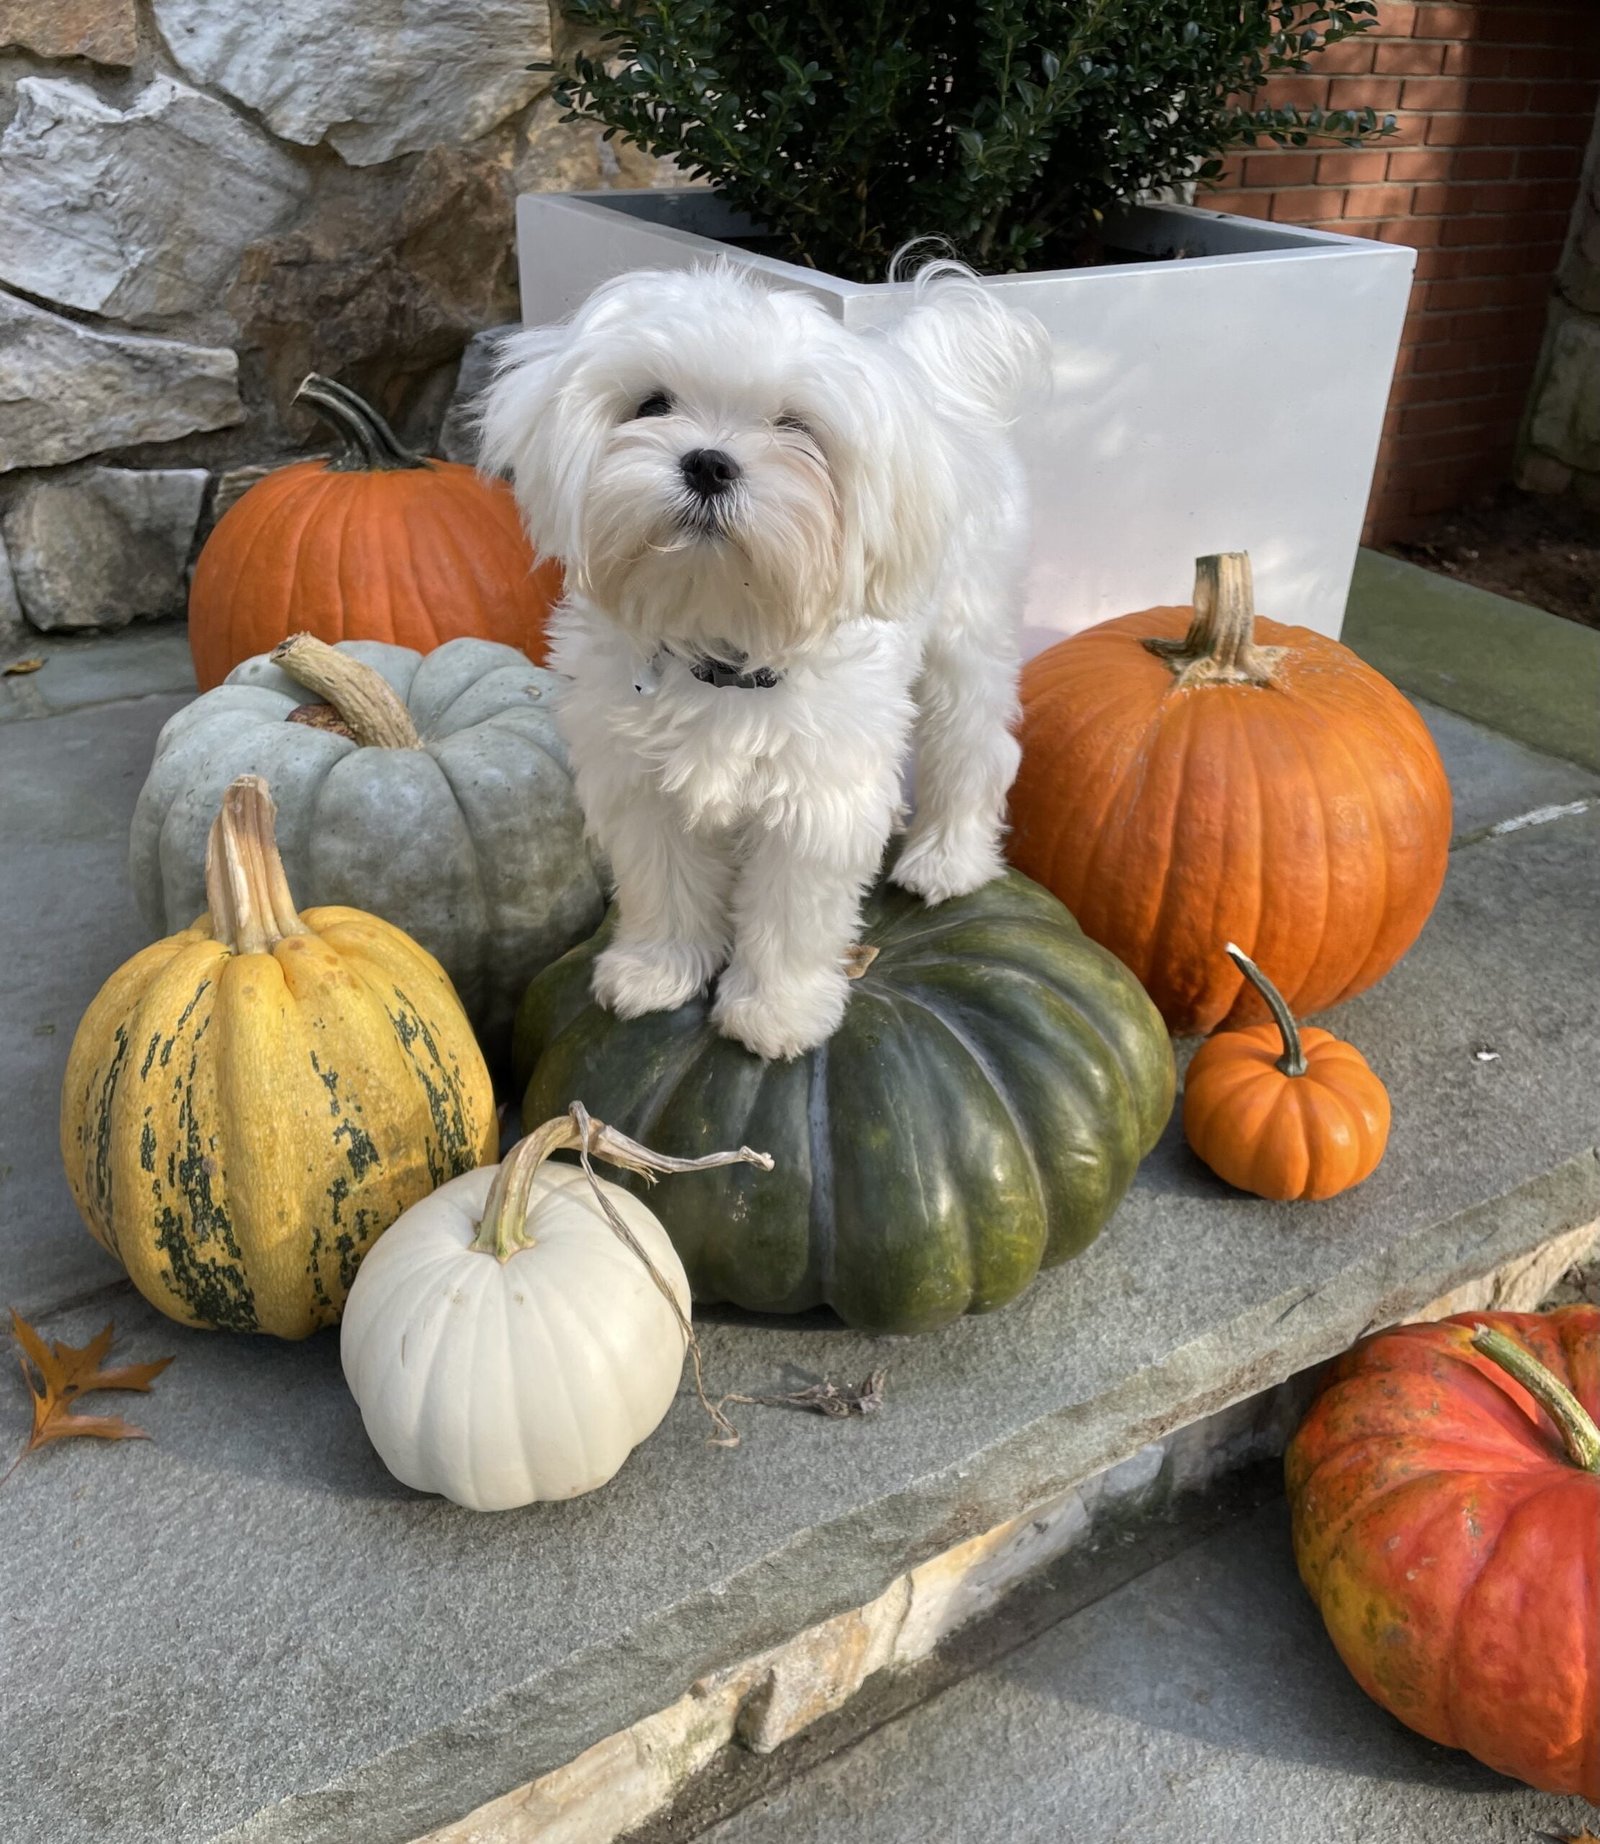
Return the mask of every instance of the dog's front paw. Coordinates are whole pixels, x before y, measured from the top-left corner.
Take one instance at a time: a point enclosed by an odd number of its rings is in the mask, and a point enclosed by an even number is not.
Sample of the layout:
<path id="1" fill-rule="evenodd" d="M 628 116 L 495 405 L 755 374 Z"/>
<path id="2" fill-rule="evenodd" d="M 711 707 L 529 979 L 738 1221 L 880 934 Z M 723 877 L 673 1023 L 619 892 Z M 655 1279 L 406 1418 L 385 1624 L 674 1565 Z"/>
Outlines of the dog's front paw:
<path id="1" fill-rule="evenodd" d="M 719 1031 L 767 1060 L 789 1060 L 819 1046 L 839 1027 L 849 995 L 848 980 L 841 969 L 790 977 L 780 983 L 760 984 L 735 964 L 723 975 L 711 1016 Z"/>
<path id="2" fill-rule="evenodd" d="M 962 840 L 934 831 L 913 835 L 902 852 L 891 875 L 891 881 L 921 897 L 931 905 L 974 892 L 1004 873 L 1005 868 L 996 839 L 987 833 Z"/>
<path id="3" fill-rule="evenodd" d="M 596 960 L 592 984 L 593 997 L 607 1010 L 626 1020 L 657 1011 L 677 1009 L 703 990 L 717 969 L 717 958 L 708 950 L 690 943 L 666 942 L 662 943 L 618 943 L 606 949 Z"/>

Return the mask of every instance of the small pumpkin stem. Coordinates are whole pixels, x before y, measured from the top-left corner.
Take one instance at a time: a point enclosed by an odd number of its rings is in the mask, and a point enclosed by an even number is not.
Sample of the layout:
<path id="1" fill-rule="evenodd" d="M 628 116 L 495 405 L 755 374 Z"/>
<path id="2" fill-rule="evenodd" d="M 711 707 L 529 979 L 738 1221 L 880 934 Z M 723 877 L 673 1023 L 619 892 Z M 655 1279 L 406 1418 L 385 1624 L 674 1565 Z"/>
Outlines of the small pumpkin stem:
<path id="1" fill-rule="evenodd" d="M 1568 1457 L 1574 1465 L 1592 1473 L 1600 1473 L 1600 1429 L 1577 1398 L 1539 1359 L 1503 1332 L 1479 1323 L 1470 1337 L 1473 1348 L 1517 1381 L 1539 1404 L 1555 1423 Z"/>
<path id="2" fill-rule="evenodd" d="M 1307 1067 L 1297 1024 L 1283 996 L 1252 959 L 1235 944 L 1228 943 L 1225 950 L 1245 977 L 1258 991 L 1267 1005 L 1280 1031 L 1284 1048 L 1276 1066 L 1285 1076 L 1296 1077 L 1306 1075 Z"/>
<path id="3" fill-rule="evenodd" d="M 328 471 L 400 471 L 430 468 L 430 461 L 403 447 L 384 418 L 352 389 L 313 372 L 301 382 L 293 401 L 307 406 L 337 430 L 347 445 L 344 454 L 329 463 Z"/>
<path id="4" fill-rule="evenodd" d="M 284 937 L 310 934 L 296 910 L 275 840 L 275 808 L 265 779 L 247 774 L 230 783 L 208 837 L 205 872 L 210 927 L 213 937 L 238 954 L 267 953 Z"/>
<path id="5" fill-rule="evenodd" d="M 1193 619 L 1183 640 L 1150 637 L 1142 642 L 1147 650 L 1169 662 L 1179 690 L 1198 684 L 1232 683 L 1265 686 L 1273 682 L 1273 668 L 1286 649 L 1256 646 L 1254 639 L 1253 577 L 1247 552 L 1212 554 L 1197 559 Z"/>
<path id="6" fill-rule="evenodd" d="M 536 1172 L 556 1151 L 577 1150 L 586 1158 L 592 1154 L 654 1182 L 658 1175 L 699 1171 L 744 1162 L 771 1171 L 772 1156 L 746 1148 L 689 1159 L 657 1153 L 589 1115 L 581 1102 L 574 1102 L 566 1115 L 547 1121 L 519 1142 L 502 1162 L 488 1198 L 474 1249 L 493 1254 L 503 1262 L 534 1241 L 527 1227 L 528 1205 Z"/>
<path id="7" fill-rule="evenodd" d="M 421 737 L 407 708 L 382 675 L 373 668 L 304 631 L 290 636 L 273 648 L 270 659 L 305 688 L 316 693 L 334 707 L 357 745 L 409 749 L 421 748 Z"/>

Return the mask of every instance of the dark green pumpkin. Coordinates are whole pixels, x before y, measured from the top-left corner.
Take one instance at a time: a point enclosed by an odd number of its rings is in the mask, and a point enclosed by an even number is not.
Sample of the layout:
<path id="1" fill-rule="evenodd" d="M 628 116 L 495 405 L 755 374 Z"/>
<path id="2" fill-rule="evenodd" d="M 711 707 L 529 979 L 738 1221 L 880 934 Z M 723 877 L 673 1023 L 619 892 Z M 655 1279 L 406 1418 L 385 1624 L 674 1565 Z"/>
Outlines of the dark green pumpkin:
<path id="1" fill-rule="evenodd" d="M 613 1018 L 589 994 L 592 965 L 614 922 L 550 967 L 530 985 L 517 1019 L 518 1071 L 529 1078 L 522 1120 L 536 1125 L 581 1099 L 592 1113 L 660 1151 L 684 1157 L 743 1143 L 775 1156 L 772 1173 L 734 1166 L 663 1185 L 649 1199 L 681 1255 L 697 1298 L 782 1314 L 828 1304 L 849 1324 L 877 1332 L 918 1332 L 1010 1302 L 1046 1267 L 1081 1252 L 1107 1221 L 1171 1114 L 1175 1077 L 1170 1043 L 1156 1008 L 1118 960 L 1086 938 L 1059 901 L 1015 872 L 935 909 L 885 882 L 867 899 L 860 940 L 878 953 L 855 983 L 841 1028 L 823 1048 L 790 1063 L 766 1063 L 714 1032 L 705 1001 L 628 1022 Z"/>

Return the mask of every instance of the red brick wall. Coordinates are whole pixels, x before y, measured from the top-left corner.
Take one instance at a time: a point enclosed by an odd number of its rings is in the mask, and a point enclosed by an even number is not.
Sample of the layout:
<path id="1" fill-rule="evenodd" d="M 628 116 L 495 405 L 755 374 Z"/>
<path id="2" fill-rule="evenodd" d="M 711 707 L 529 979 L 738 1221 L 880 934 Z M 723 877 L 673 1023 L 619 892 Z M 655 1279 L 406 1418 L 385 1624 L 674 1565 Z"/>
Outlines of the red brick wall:
<path id="1" fill-rule="evenodd" d="M 1360 151 L 1271 149 L 1244 154 L 1216 192 L 1201 192 L 1197 202 L 1219 209 L 1407 243 L 1420 255 L 1368 518 L 1369 542 L 1399 535 L 1422 518 L 1507 479 L 1600 91 L 1600 0 L 1469 0 L 1459 4 L 1379 3 L 1377 28 L 1318 56 L 1314 73 L 1272 80 L 1264 99 L 1310 107 L 1371 107 L 1397 116 L 1397 134 Z"/>

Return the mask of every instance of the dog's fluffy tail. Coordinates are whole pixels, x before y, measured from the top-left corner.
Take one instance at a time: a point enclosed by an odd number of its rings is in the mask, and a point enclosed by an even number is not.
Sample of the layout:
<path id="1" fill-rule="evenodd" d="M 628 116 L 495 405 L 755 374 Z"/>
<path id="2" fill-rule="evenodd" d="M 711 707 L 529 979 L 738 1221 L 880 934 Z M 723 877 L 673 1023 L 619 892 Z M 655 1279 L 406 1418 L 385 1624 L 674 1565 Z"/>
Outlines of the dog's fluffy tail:
<path id="1" fill-rule="evenodd" d="M 914 252 L 925 245 L 908 245 L 897 254 L 889 271 L 892 282 L 910 280 L 917 297 L 911 312 L 893 327 L 890 337 L 926 377 L 941 409 L 948 415 L 988 425 L 1013 420 L 1025 399 L 1044 390 L 1049 374 L 1049 337 L 1034 315 L 1003 305 L 996 291 L 963 263 L 944 257 L 915 266 Z"/>

